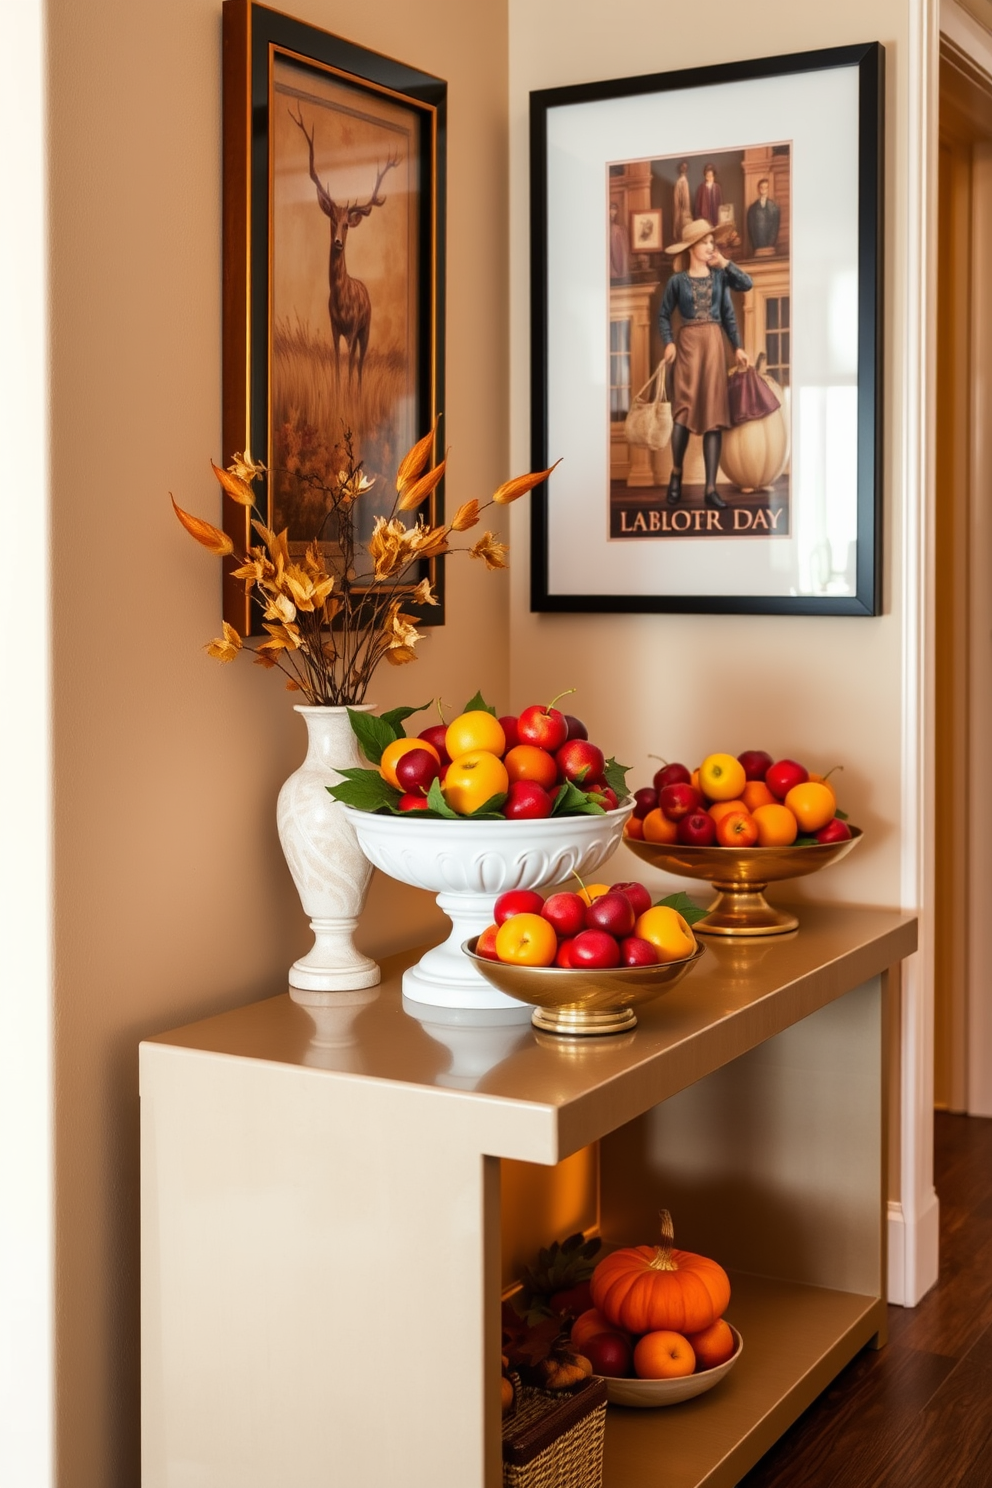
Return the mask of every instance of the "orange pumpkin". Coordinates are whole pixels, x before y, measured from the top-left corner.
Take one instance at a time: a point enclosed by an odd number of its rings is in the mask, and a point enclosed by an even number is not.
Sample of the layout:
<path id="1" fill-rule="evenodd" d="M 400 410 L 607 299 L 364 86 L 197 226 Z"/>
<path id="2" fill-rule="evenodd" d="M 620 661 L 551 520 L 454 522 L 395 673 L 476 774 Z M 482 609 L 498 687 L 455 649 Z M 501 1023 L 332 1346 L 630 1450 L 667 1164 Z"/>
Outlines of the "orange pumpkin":
<path id="1" fill-rule="evenodd" d="M 621 1249 L 607 1256 L 597 1266 L 590 1281 L 594 1307 L 613 1324 L 638 1335 L 668 1329 L 685 1335 L 703 1331 L 722 1315 L 730 1300 L 730 1282 L 721 1265 L 700 1255 L 675 1249 L 671 1214 L 666 1210 L 661 1213 L 661 1245 Z"/>

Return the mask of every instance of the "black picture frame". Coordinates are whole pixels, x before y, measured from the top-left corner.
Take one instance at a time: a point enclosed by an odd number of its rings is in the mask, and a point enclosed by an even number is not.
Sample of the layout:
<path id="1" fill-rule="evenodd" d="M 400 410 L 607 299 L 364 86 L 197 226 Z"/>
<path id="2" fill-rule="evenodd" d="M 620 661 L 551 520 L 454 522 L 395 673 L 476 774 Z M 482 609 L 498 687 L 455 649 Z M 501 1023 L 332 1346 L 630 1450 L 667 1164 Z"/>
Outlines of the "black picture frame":
<path id="1" fill-rule="evenodd" d="M 564 457 L 551 483 L 532 495 L 531 610 L 541 612 L 662 612 L 872 616 L 882 613 L 882 319 L 884 47 L 873 43 L 536 91 L 530 95 L 531 323 L 532 463 L 538 469 Z M 708 536 L 728 539 L 717 548 L 704 541 L 640 542 L 637 550 L 614 542 L 619 483 L 613 479 L 618 411 L 612 364 L 614 330 L 605 328 L 618 268 L 611 251 L 608 208 L 620 178 L 655 192 L 657 171 L 667 167 L 654 140 L 611 156 L 611 140 L 629 131 L 630 101 L 640 99 L 691 120 L 694 105 L 719 97 L 745 122 L 724 143 L 737 148 L 753 193 L 755 161 L 785 154 L 789 172 L 803 170 L 803 155 L 787 142 L 817 130 L 817 119 L 797 113 L 790 132 L 788 110 L 802 107 L 793 80 L 812 97 L 837 95 L 842 104 L 831 123 L 846 130 L 848 180 L 844 229 L 857 285 L 851 296 L 851 324 L 856 316 L 856 430 L 851 428 L 851 376 L 840 396 L 848 413 L 844 491 L 854 543 L 848 543 L 843 579 L 819 589 L 786 582 L 781 593 L 766 576 L 778 536 L 749 535 L 746 542 L 719 526 Z M 586 305 L 603 294 L 603 374 L 581 372 L 579 303 Z M 801 447 L 798 476 L 786 467 L 789 537 L 795 547 L 812 488 L 809 458 Z M 570 258 L 576 224 L 600 210 L 596 171 L 602 172 L 602 241 L 598 257 Z M 796 276 L 815 215 L 807 190 L 783 272 Z M 642 302 L 652 270 L 629 269 L 627 297 Z M 783 400 L 790 461 L 795 458 L 795 408 L 790 389 Z M 610 421 L 604 449 L 595 441 L 591 461 L 582 439 L 596 421 Z M 731 593 L 726 582 L 727 554 L 740 553 L 745 575 Z M 748 99 L 778 123 L 771 133 L 767 122 L 748 133 Z M 574 581 L 571 566 L 579 529 L 591 553 Z M 711 126 L 703 131 L 698 161 L 721 149 Z M 690 123 L 665 157 L 676 163 L 689 149 Z M 596 530 L 605 475 L 610 515 L 602 538 Z M 669 520 L 653 454 L 649 474 L 662 495 L 658 527 Z M 628 399 L 636 391 L 632 375 L 624 372 Z M 655 314 L 662 291 L 658 285 L 651 305 Z M 568 129 L 568 151 L 557 143 Z M 744 237 L 741 252 L 757 252 Z M 762 582 L 748 580 L 748 563 Z M 668 222 L 672 196 L 662 204 Z"/>
<path id="2" fill-rule="evenodd" d="M 223 0 L 223 459 L 247 449 L 267 466 L 268 526 L 290 529 L 291 553 L 307 536 L 294 530 L 284 489 L 277 485 L 280 456 L 273 429 L 286 430 L 292 356 L 297 358 L 297 387 L 308 377 L 313 411 L 298 416 L 333 444 L 345 423 L 352 431 L 367 475 L 374 476 L 378 487 L 361 498 L 364 524 L 392 507 L 396 467 L 407 448 L 428 431 L 444 404 L 445 169 L 447 86 L 443 80 L 249 0 Z M 334 194 L 355 206 L 341 256 L 348 255 L 348 282 L 371 285 L 365 342 L 336 334 L 330 312 L 335 289 L 329 284 Z M 424 561 L 400 586 L 405 608 L 424 626 L 444 624 L 444 564 L 437 558 Z M 242 634 L 259 633 L 259 614 L 230 572 L 234 559 L 225 561 L 223 616 Z M 224 527 L 239 554 L 253 538 L 247 511 L 224 494 Z M 292 286 L 299 282 L 328 308 L 303 319 L 292 301 Z M 424 576 L 430 579 L 439 604 L 419 606 L 408 593 Z M 424 513 L 433 525 L 443 521 L 443 486 L 436 488 Z M 317 235 L 323 238 L 323 285 L 314 279 Z M 389 325 L 392 341 L 376 350 L 378 325 Z M 360 265 L 363 244 L 376 252 L 371 270 Z M 295 170 L 305 186 L 279 187 Z M 342 141 L 358 137 L 353 159 Z M 289 217 L 301 204 L 310 221 Z M 373 397 L 385 414 L 372 417 Z M 283 319 L 277 301 L 285 284 Z M 294 147 L 299 160 L 283 164 Z M 386 239 L 386 204 L 392 214 Z"/>

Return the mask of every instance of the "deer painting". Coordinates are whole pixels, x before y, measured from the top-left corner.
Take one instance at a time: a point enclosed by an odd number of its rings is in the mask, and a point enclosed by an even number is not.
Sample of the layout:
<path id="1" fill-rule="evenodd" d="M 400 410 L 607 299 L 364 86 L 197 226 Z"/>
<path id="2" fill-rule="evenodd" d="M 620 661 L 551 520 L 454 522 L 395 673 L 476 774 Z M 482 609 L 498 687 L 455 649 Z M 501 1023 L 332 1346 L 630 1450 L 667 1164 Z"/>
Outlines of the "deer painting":
<path id="1" fill-rule="evenodd" d="M 373 209 L 384 205 L 386 198 L 378 195 L 386 172 L 399 164 L 398 159 L 390 159 L 378 172 L 371 195 L 365 203 L 336 203 L 316 173 L 314 155 L 314 126 L 307 130 L 298 104 L 297 113 L 289 115 L 303 132 L 309 146 L 309 173 L 316 189 L 318 204 L 330 221 L 329 284 L 328 307 L 335 358 L 335 381 L 340 385 L 340 341 L 344 339 L 347 353 L 349 386 L 356 377 L 360 388 L 371 323 L 371 301 L 366 285 L 348 274 L 345 252 L 349 229 L 357 228 Z"/>

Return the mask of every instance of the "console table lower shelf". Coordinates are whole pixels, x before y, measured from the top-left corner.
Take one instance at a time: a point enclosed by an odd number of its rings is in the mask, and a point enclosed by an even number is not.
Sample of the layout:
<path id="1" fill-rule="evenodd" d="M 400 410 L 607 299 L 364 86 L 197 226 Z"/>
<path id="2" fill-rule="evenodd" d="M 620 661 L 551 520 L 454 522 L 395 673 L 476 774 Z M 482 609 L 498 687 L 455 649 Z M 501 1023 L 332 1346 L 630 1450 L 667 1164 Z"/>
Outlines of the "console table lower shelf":
<path id="1" fill-rule="evenodd" d="M 647 1411 L 610 1405 L 607 1415 L 604 1488 L 688 1488 L 732 1488 L 825 1388 L 854 1355 L 885 1328 L 885 1303 L 877 1298 L 731 1272 L 733 1296 L 727 1315 L 744 1337 L 744 1351 L 739 1362 L 717 1389 L 675 1407 Z"/>

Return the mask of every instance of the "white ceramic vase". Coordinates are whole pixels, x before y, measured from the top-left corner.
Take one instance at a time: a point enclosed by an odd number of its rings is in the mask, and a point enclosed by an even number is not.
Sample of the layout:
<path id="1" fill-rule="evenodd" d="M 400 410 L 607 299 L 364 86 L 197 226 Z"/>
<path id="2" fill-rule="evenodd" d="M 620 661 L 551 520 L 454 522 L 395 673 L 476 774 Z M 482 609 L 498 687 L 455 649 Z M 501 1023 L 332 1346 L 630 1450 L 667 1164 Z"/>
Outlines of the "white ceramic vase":
<path id="1" fill-rule="evenodd" d="M 341 780 L 338 770 L 363 765 L 346 707 L 297 705 L 308 729 L 308 750 L 303 764 L 286 781 L 278 796 L 277 823 L 281 846 L 315 938 L 313 947 L 289 969 L 290 992 L 337 992 L 367 988 L 380 982 L 380 968 L 355 948 L 352 937 L 357 927 L 373 869 L 358 843 L 343 807 L 328 794 L 327 788 Z M 305 994 L 296 999 L 306 1004 Z"/>

